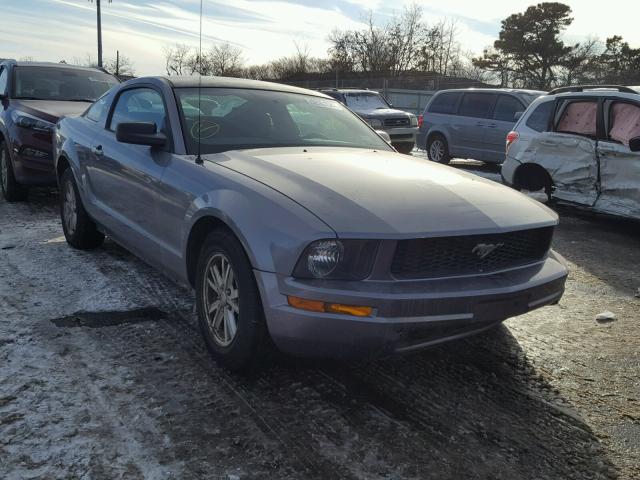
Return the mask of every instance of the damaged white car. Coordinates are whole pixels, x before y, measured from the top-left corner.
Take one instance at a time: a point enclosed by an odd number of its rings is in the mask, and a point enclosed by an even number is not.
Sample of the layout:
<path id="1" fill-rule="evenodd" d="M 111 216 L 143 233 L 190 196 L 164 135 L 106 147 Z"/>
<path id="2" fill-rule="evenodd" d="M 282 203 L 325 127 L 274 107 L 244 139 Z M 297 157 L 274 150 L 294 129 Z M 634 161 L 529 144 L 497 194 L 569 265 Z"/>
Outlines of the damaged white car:
<path id="1" fill-rule="evenodd" d="M 545 190 L 549 197 L 591 208 L 598 212 L 640 219 L 640 91 L 634 88 L 614 86 L 559 88 L 533 102 L 522 116 L 506 140 L 506 160 L 501 168 L 504 182 L 516 188 L 532 191 Z"/>

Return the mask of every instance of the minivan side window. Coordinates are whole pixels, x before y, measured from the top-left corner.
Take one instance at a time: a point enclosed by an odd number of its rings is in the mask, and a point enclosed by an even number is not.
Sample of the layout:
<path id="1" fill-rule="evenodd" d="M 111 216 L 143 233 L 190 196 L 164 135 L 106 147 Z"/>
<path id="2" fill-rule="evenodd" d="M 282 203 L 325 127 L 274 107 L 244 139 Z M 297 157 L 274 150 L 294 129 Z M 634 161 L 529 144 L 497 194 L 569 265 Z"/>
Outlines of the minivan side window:
<path id="1" fill-rule="evenodd" d="M 5 67 L 0 67 L 0 94 L 4 94 L 9 92 L 6 92 L 8 80 L 8 69 Z"/>
<path id="2" fill-rule="evenodd" d="M 515 122 L 515 113 L 524 111 L 524 107 L 520 101 L 514 97 L 507 95 L 499 95 L 495 108 L 493 118 L 498 121 Z"/>
<path id="3" fill-rule="evenodd" d="M 454 114 L 456 113 L 459 100 L 462 95 L 462 92 L 447 92 L 436 96 L 429 107 L 429 113 L 450 114 Z"/>
<path id="4" fill-rule="evenodd" d="M 597 129 L 596 125 L 597 119 L 597 100 L 576 100 L 574 101 L 567 101 L 565 108 L 561 110 L 560 117 L 557 124 L 556 131 L 560 133 L 565 133 L 581 135 L 592 137 L 596 137 L 597 133 Z"/>
<path id="5" fill-rule="evenodd" d="M 608 134 L 610 139 L 628 146 L 631 139 L 640 136 L 640 106 L 634 104 L 623 102 L 614 102 L 610 108 L 610 126 Z"/>
<path id="6" fill-rule="evenodd" d="M 553 110 L 554 101 L 549 101 L 539 104 L 535 109 L 530 115 L 526 122 L 526 126 L 536 131 L 541 132 L 548 130 L 549 120 L 551 114 Z"/>
<path id="7" fill-rule="evenodd" d="M 459 115 L 480 118 L 489 118 L 491 110 L 497 95 L 477 93 L 466 93 L 463 98 L 458 111 Z"/>

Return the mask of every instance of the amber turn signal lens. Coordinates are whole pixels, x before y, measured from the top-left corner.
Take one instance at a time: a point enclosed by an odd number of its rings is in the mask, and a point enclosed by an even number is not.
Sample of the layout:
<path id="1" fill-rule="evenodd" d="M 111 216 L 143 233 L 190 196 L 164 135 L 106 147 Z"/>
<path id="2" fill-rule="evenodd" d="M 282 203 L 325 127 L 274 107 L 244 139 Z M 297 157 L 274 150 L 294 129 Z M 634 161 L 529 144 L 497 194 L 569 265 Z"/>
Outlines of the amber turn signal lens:
<path id="1" fill-rule="evenodd" d="M 287 297 L 290 306 L 304 310 L 325 313 L 334 313 L 362 317 L 367 317 L 372 315 L 373 311 L 372 307 L 364 306 L 356 306 L 321 302 L 323 301 L 310 300 L 292 296 Z"/>

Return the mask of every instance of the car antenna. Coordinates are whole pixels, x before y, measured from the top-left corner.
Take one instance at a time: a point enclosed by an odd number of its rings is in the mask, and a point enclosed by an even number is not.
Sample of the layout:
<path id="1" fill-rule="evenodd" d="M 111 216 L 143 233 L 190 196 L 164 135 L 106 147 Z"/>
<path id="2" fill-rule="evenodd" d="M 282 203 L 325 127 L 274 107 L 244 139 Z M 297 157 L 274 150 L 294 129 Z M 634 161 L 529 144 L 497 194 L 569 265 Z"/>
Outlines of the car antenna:
<path id="1" fill-rule="evenodd" d="M 202 74 L 202 27 L 203 5 L 203 0 L 200 0 L 199 34 L 199 54 L 198 85 L 198 139 L 196 163 L 199 164 L 204 164 L 201 156 L 201 89 L 202 84 L 201 80 Z"/>

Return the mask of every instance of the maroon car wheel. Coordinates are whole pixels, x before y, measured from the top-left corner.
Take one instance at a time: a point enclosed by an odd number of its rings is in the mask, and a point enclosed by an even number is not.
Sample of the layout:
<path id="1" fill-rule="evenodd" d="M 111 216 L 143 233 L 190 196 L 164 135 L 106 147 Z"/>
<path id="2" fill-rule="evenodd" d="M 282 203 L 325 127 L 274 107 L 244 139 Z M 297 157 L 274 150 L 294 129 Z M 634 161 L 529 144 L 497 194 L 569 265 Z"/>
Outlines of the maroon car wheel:
<path id="1" fill-rule="evenodd" d="M 22 201 L 26 199 L 28 194 L 28 189 L 22 185 L 18 184 L 15 178 L 9 152 L 4 142 L 0 142 L 0 185 L 4 198 L 9 202 Z"/>

